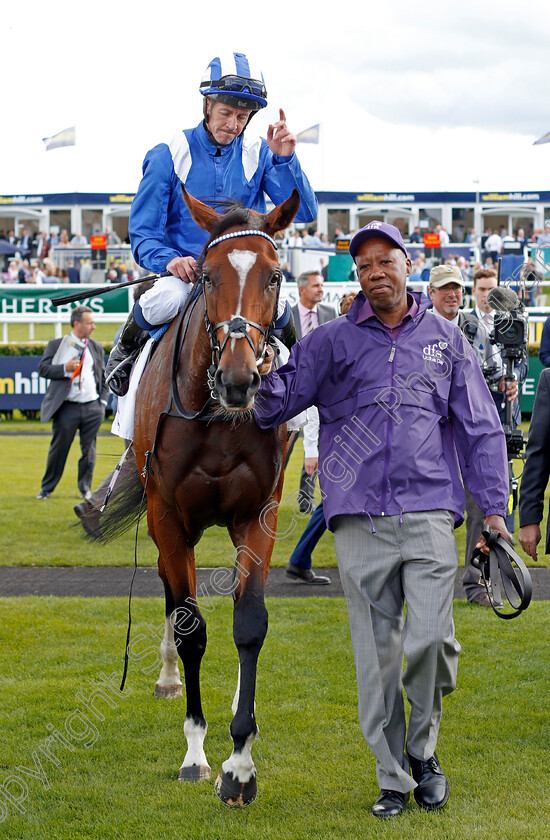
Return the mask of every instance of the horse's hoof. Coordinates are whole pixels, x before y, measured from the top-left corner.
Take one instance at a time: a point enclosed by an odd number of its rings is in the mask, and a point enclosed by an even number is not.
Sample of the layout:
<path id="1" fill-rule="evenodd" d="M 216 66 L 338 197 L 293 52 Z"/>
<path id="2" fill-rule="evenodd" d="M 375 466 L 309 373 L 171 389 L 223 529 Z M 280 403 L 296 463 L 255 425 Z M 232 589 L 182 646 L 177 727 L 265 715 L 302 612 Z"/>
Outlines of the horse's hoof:
<path id="1" fill-rule="evenodd" d="M 168 699 L 173 699 L 178 698 L 183 696 L 181 684 L 169 685 L 161 685 L 157 683 L 154 690 L 154 697 Z"/>
<path id="2" fill-rule="evenodd" d="M 178 781 L 186 781 L 197 782 L 210 779 L 211 774 L 211 770 L 210 766 L 206 764 L 207 765 L 192 765 L 180 768 L 178 776 Z"/>
<path id="3" fill-rule="evenodd" d="M 235 779 L 231 773 L 221 772 L 217 778 L 215 784 L 215 793 L 222 802 L 230 807 L 245 807 L 251 804 L 257 798 L 257 784 L 256 773 L 251 777 L 249 781 L 242 783 Z"/>

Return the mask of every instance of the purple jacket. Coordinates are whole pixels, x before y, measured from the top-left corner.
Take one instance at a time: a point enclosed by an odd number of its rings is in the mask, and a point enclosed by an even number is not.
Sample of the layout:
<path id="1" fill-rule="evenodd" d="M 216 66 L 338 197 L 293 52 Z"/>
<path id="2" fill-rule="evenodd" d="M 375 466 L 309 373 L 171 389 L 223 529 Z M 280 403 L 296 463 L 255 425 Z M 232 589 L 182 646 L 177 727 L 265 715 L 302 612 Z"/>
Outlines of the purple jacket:
<path id="1" fill-rule="evenodd" d="M 292 348 L 288 364 L 264 377 L 256 399 L 255 418 L 262 429 L 282 423 L 312 405 L 317 405 L 320 417 L 319 471 L 325 515 L 329 528 L 334 517 L 341 514 L 393 515 L 416 511 L 444 509 L 454 512 L 457 525 L 462 522 L 465 503 L 461 469 L 467 486 L 486 516 L 493 514 L 506 515 L 509 490 L 505 438 L 494 403 L 474 353 L 459 328 L 432 314 L 429 300 L 420 293 L 409 294 L 409 304 L 417 302 L 392 335 L 376 317 L 361 291 L 346 315 L 320 326 Z"/>

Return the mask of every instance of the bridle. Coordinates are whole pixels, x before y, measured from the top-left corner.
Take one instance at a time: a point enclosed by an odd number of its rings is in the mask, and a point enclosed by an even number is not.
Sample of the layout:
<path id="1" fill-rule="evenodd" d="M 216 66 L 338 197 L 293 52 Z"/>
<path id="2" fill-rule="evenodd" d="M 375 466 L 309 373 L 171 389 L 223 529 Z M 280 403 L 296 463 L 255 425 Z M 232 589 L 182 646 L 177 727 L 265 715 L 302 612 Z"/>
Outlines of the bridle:
<path id="1" fill-rule="evenodd" d="M 205 287 L 208 277 L 207 273 L 203 270 L 200 277 L 200 281 L 205 301 L 205 324 L 209 339 L 212 352 L 212 366 L 209 370 L 209 380 L 212 381 L 224 350 L 229 340 L 234 339 L 246 338 L 254 353 L 257 366 L 261 364 L 265 356 L 269 340 L 275 328 L 282 280 L 282 272 L 276 270 L 277 293 L 271 321 L 266 329 L 256 322 L 239 316 L 213 324 L 209 318 L 206 300 Z M 226 233 L 215 238 L 206 246 L 205 255 L 218 244 L 231 239 L 246 236 L 260 236 L 268 241 L 277 253 L 277 245 L 273 238 L 263 231 L 251 229 Z M 264 338 L 263 349 L 259 354 L 251 338 L 248 330 L 251 326 L 259 331 Z M 226 334 L 220 347 L 217 336 L 218 331 L 226 326 Z"/>
<path id="2" fill-rule="evenodd" d="M 269 340 L 275 327 L 282 279 L 282 272 L 276 271 L 277 293 L 272 318 L 267 328 L 240 316 L 214 324 L 209 319 L 206 302 L 205 286 L 207 275 L 204 269 L 196 282 L 194 289 L 180 313 L 177 320 L 172 351 L 170 389 L 167 405 L 161 416 L 175 416 L 190 420 L 211 420 L 213 409 L 219 398 L 214 382 L 220 358 L 229 339 L 245 337 L 253 349 L 257 366 L 261 364 L 266 353 Z M 201 409 L 194 411 L 186 409 L 181 402 L 177 385 L 177 372 L 180 358 L 193 311 L 202 294 L 205 304 L 205 323 L 212 353 L 212 363 L 207 372 L 210 395 Z M 256 235 L 267 239 L 277 252 L 277 245 L 271 237 L 263 231 L 248 229 L 224 234 L 214 239 L 205 248 L 205 255 L 214 246 L 229 239 L 243 236 Z M 264 346 L 259 355 L 247 330 L 248 326 L 255 327 L 264 337 Z M 227 334 L 220 348 L 217 338 L 217 331 L 227 325 Z"/>

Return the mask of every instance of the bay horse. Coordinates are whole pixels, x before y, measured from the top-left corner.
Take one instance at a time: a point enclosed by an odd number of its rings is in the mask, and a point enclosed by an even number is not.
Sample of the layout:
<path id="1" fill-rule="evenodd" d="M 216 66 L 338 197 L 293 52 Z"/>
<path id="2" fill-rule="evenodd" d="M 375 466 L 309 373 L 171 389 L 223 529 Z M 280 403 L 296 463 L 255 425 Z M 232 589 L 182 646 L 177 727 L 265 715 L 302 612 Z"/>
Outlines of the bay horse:
<path id="1" fill-rule="evenodd" d="M 211 777 L 203 746 L 207 725 L 201 704 L 200 667 L 206 644 L 206 625 L 196 599 L 195 547 L 205 529 L 213 525 L 226 526 L 236 551 L 234 570 L 217 570 L 220 591 L 232 592 L 234 600 L 233 635 L 238 654 L 239 670 L 230 726 L 233 748 L 215 783 L 216 794 L 227 805 L 245 807 L 257 797 L 257 782 L 251 747 L 258 734 L 254 702 L 258 658 L 269 624 L 263 594 L 276 532 L 277 507 L 282 491 L 287 427 L 261 430 L 254 421 L 252 411 L 260 380 L 258 371 L 275 320 L 282 276 L 273 235 L 289 226 L 300 204 L 297 191 L 266 215 L 235 205 L 222 215 L 183 191 L 184 199 L 194 220 L 211 235 L 199 262 L 200 282 L 191 302 L 158 345 L 141 379 L 136 403 L 134 448 L 138 468 L 146 484 L 148 529 L 159 551 L 158 567 L 165 591 L 165 634 L 161 646 L 162 668 L 154 694 L 169 698 L 182 693 L 177 654 L 183 664 L 187 705 L 184 729 L 188 748 L 179 772 L 179 780 L 201 780 Z M 215 417 L 210 412 L 210 394 L 215 395 Z"/>

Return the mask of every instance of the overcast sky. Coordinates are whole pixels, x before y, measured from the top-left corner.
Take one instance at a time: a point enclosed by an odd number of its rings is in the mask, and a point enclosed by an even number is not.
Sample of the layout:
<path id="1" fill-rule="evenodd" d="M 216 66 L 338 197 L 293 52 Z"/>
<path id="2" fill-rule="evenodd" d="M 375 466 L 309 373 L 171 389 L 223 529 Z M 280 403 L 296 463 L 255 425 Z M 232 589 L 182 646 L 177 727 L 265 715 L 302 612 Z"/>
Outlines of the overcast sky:
<path id="1" fill-rule="evenodd" d="M 550 191 L 550 145 L 532 146 L 534 140 L 550 130 L 550 5 L 547 0 L 432 2 L 349 0 L 344 4 L 231 3 L 227 0 L 163 0 L 27 1 L 2 12 L 2 62 L 4 69 L 4 103 L 0 136 L 0 195 L 77 191 L 104 192 L 136 192 L 144 153 L 156 143 L 169 140 L 174 131 L 198 124 L 202 116 L 199 80 L 209 60 L 223 50 L 239 50 L 255 58 L 263 69 L 269 100 L 268 108 L 254 119 L 247 131 L 264 133 L 283 106 L 292 132 L 321 123 L 320 146 L 299 144 L 298 154 L 315 190 L 372 191 L 476 190 L 505 190 Z M 76 124 L 78 146 L 45 152 L 42 139 Z"/>

